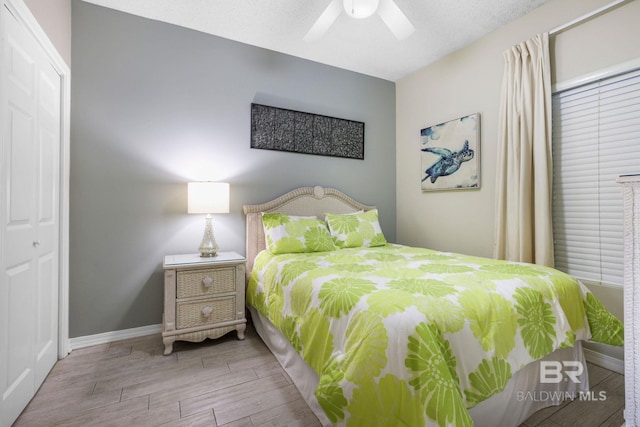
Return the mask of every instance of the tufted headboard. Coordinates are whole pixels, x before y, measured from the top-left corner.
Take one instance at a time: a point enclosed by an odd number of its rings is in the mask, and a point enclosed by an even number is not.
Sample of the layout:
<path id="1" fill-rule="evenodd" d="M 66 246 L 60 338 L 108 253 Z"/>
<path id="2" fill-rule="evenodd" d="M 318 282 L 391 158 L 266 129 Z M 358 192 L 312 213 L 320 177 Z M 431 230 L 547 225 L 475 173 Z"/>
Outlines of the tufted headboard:
<path id="1" fill-rule="evenodd" d="M 265 249 L 265 239 L 261 213 L 265 212 L 304 216 L 316 216 L 321 218 L 327 213 L 334 213 L 341 214 L 355 212 L 361 210 L 370 210 L 376 207 L 365 205 L 356 201 L 338 190 L 331 188 L 324 188 L 320 186 L 313 187 L 302 187 L 291 191 L 271 201 L 256 205 L 244 205 L 243 210 L 246 216 L 246 239 L 247 277 L 250 275 L 255 258 L 259 252 Z"/>

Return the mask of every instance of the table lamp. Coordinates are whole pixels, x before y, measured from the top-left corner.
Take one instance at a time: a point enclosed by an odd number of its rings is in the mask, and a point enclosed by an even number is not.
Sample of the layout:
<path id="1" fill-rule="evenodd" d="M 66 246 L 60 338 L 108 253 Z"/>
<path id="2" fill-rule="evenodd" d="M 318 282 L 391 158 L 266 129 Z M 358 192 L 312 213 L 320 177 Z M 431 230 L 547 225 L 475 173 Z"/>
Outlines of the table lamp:
<path id="1" fill-rule="evenodd" d="M 218 246 L 215 240 L 212 225 L 212 213 L 229 213 L 229 184 L 216 182 L 190 182 L 188 185 L 188 214 L 206 214 L 205 223 L 205 229 L 203 239 L 199 249 L 201 257 L 215 257 L 217 254 Z"/>

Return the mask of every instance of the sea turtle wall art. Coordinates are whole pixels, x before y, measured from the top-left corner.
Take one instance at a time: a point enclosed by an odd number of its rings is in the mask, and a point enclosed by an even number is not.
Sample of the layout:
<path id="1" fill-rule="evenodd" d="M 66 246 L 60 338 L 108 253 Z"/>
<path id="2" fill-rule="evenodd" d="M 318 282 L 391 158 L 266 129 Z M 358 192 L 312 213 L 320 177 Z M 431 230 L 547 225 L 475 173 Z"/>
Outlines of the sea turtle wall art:
<path id="1" fill-rule="evenodd" d="M 421 186 L 423 191 L 461 189 L 480 189 L 480 173 L 479 169 L 480 147 L 480 113 L 476 113 L 421 129 L 420 145 L 421 159 Z"/>

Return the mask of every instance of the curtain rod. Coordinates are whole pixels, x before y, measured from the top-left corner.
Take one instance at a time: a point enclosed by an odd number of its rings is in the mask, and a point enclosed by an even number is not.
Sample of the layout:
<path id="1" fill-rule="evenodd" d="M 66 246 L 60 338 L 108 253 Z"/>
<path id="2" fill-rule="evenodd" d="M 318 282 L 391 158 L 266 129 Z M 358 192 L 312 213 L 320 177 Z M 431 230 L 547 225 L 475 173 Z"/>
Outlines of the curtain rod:
<path id="1" fill-rule="evenodd" d="M 583 22 L 595 16 L 614 8 L 622 3 L 628 2 L 630 0 L 616 0 L 591 12 L 590 12 L 571 21 L 557 27 L 549 31 L 549 35 L 554 35 L 573 26 Z"/>

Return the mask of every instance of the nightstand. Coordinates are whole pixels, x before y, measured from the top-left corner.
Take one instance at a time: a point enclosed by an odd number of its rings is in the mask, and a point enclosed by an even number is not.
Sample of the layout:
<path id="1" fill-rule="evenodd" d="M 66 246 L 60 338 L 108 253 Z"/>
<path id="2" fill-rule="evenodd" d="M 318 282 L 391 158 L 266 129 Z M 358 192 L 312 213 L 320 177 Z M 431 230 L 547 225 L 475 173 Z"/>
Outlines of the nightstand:
<path id="1" fill-rule="evenodd" d="M 234 252 L 219 252 L 216 257 L 202 257 L 198 254 L 170 255 L 164 257 L 164 310 L 162 326 L 162 336 L 165 347 L 164 355 L 171 354 L 174 342 L 178 340 L 200 342 L 207 338 L 218 338 L 231 331 L 236 330 L 238 339 L 243 339 L 246 326 L 245 307 L 245 258 Z"/>

